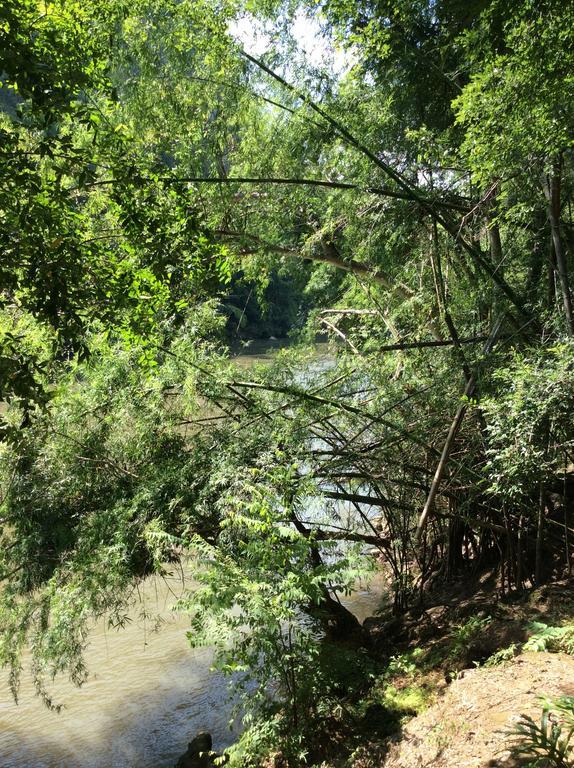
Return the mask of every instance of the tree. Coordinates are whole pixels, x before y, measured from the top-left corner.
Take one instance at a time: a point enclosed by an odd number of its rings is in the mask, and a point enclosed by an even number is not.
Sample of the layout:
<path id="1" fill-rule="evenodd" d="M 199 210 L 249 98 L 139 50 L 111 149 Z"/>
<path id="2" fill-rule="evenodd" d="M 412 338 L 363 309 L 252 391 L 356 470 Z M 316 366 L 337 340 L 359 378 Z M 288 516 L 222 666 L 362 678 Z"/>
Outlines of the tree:
<path id="1" fill-rule="evenodd" d="M 38 36 L 31 8 L 5 31 L 15 52 L 29 45 L 40 62 L 56 54 L 76 64 L 66 90 L 43 82 L 18 108 L 6 117 L 11 150 L 2 161 L 23 175 L 2 208 L 26 246 L 27 270 L 10 260 L 5 293 L 59 340 L 74 349 L 89 341 L 93 359 L 63 366 L 56 397 L 9 449 L 10 486 L 5 496 L 3 658 L 16 671 L 24 640 L 34 638 L 40 691 L 44 672 L 68 669 L 82 681 L 81 652 L 90 615 L 108 612 L 118 625 L 133 583 L 193 550 L 201 560 L 204 588 L 189 600 L 194 642 L 219 637 L 228 669 L 255 667 L 263 684 L 274 678 L 287 702 L 280 733 L 322 716 L 311 700 L 332 685 L 321 664 L 309 680 L 301 673 L 305 657 L 323 652 L 314 632 L 346 634 L 354 647 L 369 640 L 337 600 L 366 562 L 352 547 L 377 546 L 393 575 L 394 610 L 401 614 L 432 582 L 495 563 L 503 590 L 541 581 L 544 546 L 552 550 L 551 520 L 561 559 L 570 567 L 567 469 L 571 438 L 571 373 L 572 147 L 571 130 L 572 10 L 560 2 L 378 2 L 270 3 L 141 2 L 107 18 L 65 3 L 69 17 L 42 17 Z M 221 331 L 220 284 L 234 269 L 254 278 L 261 296 L 270 274 L 295 275 L 302 300 L 316 303 L 307 330 L 311 337 L 319 323 L 342 343 L 336 371 L 315 369 L 305 357 L 285 354 L 271 367 L 248 374 L 233 368 L 209 338 Z M 258 57 L 231 36 L 231 23 L 248 10 L 251 22 L 266 25 L 270 38 L 297 13 L 308 12 L 332 39 L 349 40 L 352 63 L 343 74 L 312 67 L 289 38 Z M 63 30 L 88 13 L 93 66 L 67 45 Z M 45 137 L 43 94 L 51 88 L 60 126 Z M 38 241 L 26 213 L 31 205 L 47 234 Z M 64 289 L 53 268 L 50 243 L 63 260 Z M 251 631 L 230 647 L 223 642 L 243 622 Z M 22 360 L 13 360 L 14 381 L 24 381 Z M 122 333 L 133 349 L 120 351 Z"/>
<path id="2" fill-rule="evenodd" d="M 34 317 L 52 353 L 22 356 L 23 333 L 7 329 L 3 333 L 1 397 L 6 400 L 16 398 L 27 404 L 46 400 L 45 371 L 49 356 L 87 355 L 86 331 L 96 320 L 109 331 L 114 328 L 138 338 L 151 334 L 158 317 L 180 310 L 205 281 L 228 279 L 225 250 L 208 239 L 195 201 L 185 189 L 168 188 L 134 152 L 134 143 L 127 126 L 119 122 L 120 106 L 111 77 L 114 32 L 121 23 L 122 7 L 104 2 L 85 4 L 68 1 L 42 7 L 32 0 L 3 4 L 0 17 L 2 88 L 0 183 L 1 244 L 3 255 L 1 285 L 3 310 L 18 330 L 20 318 Z"/>

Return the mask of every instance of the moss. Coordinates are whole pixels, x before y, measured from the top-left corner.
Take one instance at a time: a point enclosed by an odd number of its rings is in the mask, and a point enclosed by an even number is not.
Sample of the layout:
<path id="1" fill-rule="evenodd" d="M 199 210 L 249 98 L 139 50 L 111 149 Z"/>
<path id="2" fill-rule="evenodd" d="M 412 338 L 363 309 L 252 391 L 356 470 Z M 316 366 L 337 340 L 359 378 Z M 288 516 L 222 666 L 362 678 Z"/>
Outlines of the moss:
<path id="1" fill-rule="evenodd" d="M 414 715 L 419 714 L 425 710 L 429 704 L 430 695 L 429 690 L 421 685 L 414 684 L 401 688 L 397 688 L 392 685 L 386 686 L 383 696 L 383 704 L 390 710 L 402 715 Z"/>

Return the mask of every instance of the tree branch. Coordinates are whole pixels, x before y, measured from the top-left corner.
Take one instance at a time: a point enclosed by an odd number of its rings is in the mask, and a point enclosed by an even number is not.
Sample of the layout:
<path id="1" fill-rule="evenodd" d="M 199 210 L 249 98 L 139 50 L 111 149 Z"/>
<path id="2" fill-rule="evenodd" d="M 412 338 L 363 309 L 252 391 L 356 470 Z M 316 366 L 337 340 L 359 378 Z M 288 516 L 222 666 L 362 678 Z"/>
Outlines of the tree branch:
<path id="1" fill-rule="evenodd" d="M 273 70 L 268 67 L 261 61 L 242 50 L 242 55 L 296 96 L 311 109 L 319 115 L 350 145 L 354 147 L 385 173 L 390 179 L 394 181 L 407 198 L 419 204 L 431 217 L 435 221 L 460 244 L 476 263 L 497 285 L 519 312 L 524 319 L 532 320 L 531 316 L 514 290 L 499 273 L 484 255 L 480 248 L 475 246 L 464 237 L 461 232 L 462 226 L 458 226 L 438 212 L 433 201 L 423 195 L 417 185 L 412 183 L 352 134 L 349 129 L 330 115 L 310 98 L 307 94 L 298 89 Z"/>

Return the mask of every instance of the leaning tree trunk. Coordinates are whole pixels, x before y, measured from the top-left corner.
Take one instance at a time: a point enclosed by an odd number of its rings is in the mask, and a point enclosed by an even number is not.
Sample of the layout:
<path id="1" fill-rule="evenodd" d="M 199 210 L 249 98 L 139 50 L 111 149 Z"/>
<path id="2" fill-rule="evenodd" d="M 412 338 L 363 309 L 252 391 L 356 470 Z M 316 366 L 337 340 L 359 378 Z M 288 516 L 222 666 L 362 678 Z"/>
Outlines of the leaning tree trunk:
<path id="1" fill-rule="evenodd" d="M 560 219 L 561 205 L 560 196 L 561 190 L 560 167 L 560 160 L 554 163 L 551 176 L 545 176 L 543 182 L 544 192 L 547 200 L 548 218 L 550 225 L 555 260 L 561 291 L 568 335 L 574 336 L 574 316 L 571 293 L 569 284 L 568 271 L 560 230 Z"/>
<path id="2" fill-rule="evenodd" d="M 463 399 L 450 426 L 443 448 L 427 497 L 424 507 L 419 519 L 416 531 L 416 539 L 419 543 L 434 505 L 435 499 L 448 463 L 451 451 L 467 410 L 469 400 L 475 392 L 476 374 L 472 374 L 465 387 Z M 500 316 L 495 323 L 488 339 L 483 348 L 483 356 L 491 351 L 499 336 L 504 316 Z"/>
<path id="3" fill-rule="evenodd" d="M 317 618 L 321 621 L 328 636 L 333 640 L 363 644 L 369 640 L 361 624 L 354 614 L 341 604 L 341 602 L 330 594 L 325 586 L 320 602 L 316 605 L 307 605 L 308 614 Z M 323 563 L 318 547 L 314 542 L 310 547 L 309 555 L 313 567 L 317 568 L 322 567 Z M 291 519 L 297 531 L 306 538 L 309 538 L 310 532 L 293 512 Z"/>

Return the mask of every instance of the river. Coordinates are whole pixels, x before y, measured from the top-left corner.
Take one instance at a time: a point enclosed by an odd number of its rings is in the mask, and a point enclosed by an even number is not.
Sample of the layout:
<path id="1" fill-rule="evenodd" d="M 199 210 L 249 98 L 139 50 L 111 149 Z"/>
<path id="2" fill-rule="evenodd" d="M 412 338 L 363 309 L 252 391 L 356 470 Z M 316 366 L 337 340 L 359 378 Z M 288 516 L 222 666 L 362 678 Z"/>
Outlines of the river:
<path id="1" fill-rule="evenodd" d="M 210 670 L 211 656 L 209 649 L 191 649 L 186 637 L 190 619 L 171 610 L 183 588 L 179 577 L 174 573 L 172 578 L 147 580 L 141 591 L 141 600 L 133 608 L 130 623 L 122 630 L 109 630 L 102 621 L 94 629 L 86 655 L 91 678 L 79 689 L 64 681 L 58 681 L 51 689 L 56 700 L 66 705 L 59 713 L 47 709 L 35 694 L 31 679 L 23 672 L 19 705 L 14 704 L 5 676 L 0 678 L 0 768 L 166 768 L 173 765 L 186 748 L 188 740 L 201 730 L 209 730 L 213 736 L 215 749 L 220 750 L 234 741 L 238 734 L 230 730 L 231 705 L 227 693 L 227 680 Z M 382 580 L 375 579 L 369 590 L 361 588 L 343 602 L 362 620 L 379 608 L 384 590 Z M 268 357 L 269 345 L 241 354 L 241 363 L 247 366 Z M 161 626 L 156 630 L 156 618 Z"/>

